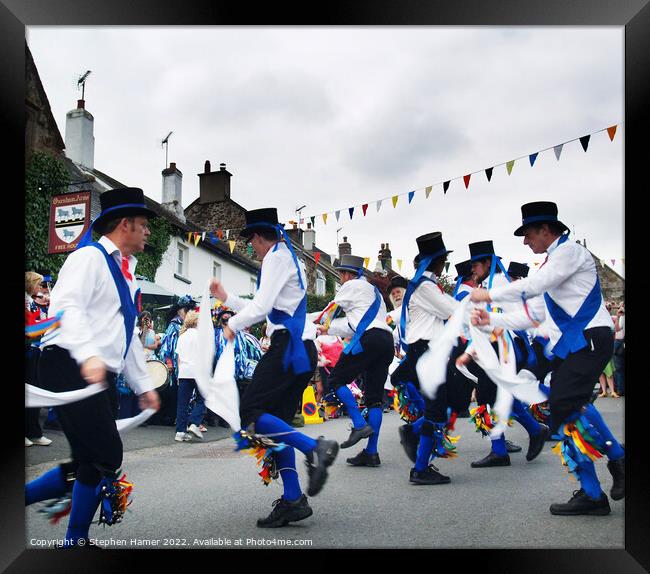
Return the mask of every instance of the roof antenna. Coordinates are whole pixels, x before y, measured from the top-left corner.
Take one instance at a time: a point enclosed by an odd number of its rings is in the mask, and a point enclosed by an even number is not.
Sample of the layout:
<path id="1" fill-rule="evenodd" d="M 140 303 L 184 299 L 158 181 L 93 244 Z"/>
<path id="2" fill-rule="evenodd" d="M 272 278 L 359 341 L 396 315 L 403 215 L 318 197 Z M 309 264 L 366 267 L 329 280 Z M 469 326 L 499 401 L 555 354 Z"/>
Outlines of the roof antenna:
<path id="1" fill-rule="evenodd" d="M 82 76 L 81 75 L 77 81 L 77 88 L 78 90 L 80 85 L 81 86 L 82 92 L 82 98 L 80 99 L 84 100 L 85 87 L 85 83 L 87 78 L 91 72 L 92 71 L 88 70 Z"/>
<path id="2" fill-rule="evenodd" d="M 168 145 L 169 137 L 172 135 L 173 131 L 170 131 L 167 135 L 162 141 L 161 143 L 161 147 L 165 146 L 166 155 L 165 164 L 165 169 L 167 169 L 168 161 Z"/>

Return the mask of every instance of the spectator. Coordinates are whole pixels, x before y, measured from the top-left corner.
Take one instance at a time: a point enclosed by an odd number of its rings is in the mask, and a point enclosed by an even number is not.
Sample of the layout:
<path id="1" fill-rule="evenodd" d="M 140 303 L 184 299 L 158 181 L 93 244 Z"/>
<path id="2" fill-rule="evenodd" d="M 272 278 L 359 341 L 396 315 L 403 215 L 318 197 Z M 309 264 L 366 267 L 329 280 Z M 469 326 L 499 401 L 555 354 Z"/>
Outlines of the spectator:
<path id="1" fill-rule="evenodd" d="M 620 398 L 620 395 L 616 392 L 614 384 L 614 377 L 615 367 L 613 354 L 612 357 L 607 364 L 602 374 L 600 375 L 599 380 L 601 392 L 597 397 L 602 398 L 607 396 L 607 387 L 609 387 L 611 398 Z M 606 305 L 607 310 L 611 313 L 611 309 L 613 308 L 613 304 L 607 300 Z M 612 316 L 612 320 L 615 324 L 615 317 Z"/>
<path id="2" fill-rule="evenodd" d="M 161 339 L 159 335 L 154 332 L 153 325 L 152 315 L 147 311 L 143 311 L 139 317 L 139 336 L 143 346 L 147 360 L 154 359 L 156 351 L 157 351 L 161 344 Z"/>
<path id="3" fill-rule="evenodd" d="M 198 331 L 197 327 L 199 315 L 196 311 L 191 310 L 186 313 L 184 321 L 179 334 L 176 350 L 178 361 L 178 394 L 176 418 L 176 428 L 175 441 L 182 442 L 192 441 L 193 436 L 202 440 L 203 434 L 199 427 L 206 410 L 204 399 L 200 394 L 196 384 L 195 373 L 199 359 L 197 355 L 198 339 Z M 195 403 L 190 413 L 190 402 L 194 392 L 196 399 Z"/>
<path id="4" fill-rule="evenodd" d="M 624 364 L 625 334 L 625 310 L 623 301 L 619 306 L 614 320 L 615 326 L 614 359 L 615 368 L 614 377 L 616 390 L 620 396 L 624 396 L 624 379 L 625 381 Z"/>
<path id="5" fill-rule="evenodd" d="M 25 324 L 33 324 L 47 317 L 47 307 L 45 298 L 40 286 L 44 281 L 44 276 L 31 271 L 25 273 Z M 39 420 L 40 408 L 25 408 L 25 448 L 33 445 L 44 446 L 49 446 L 53 442 L 43 435 Z M 37 367 L 40 354 L 40 339 L 27 339 L 26 344 L 26 380 L 30 385 L 38 386 Z"/>

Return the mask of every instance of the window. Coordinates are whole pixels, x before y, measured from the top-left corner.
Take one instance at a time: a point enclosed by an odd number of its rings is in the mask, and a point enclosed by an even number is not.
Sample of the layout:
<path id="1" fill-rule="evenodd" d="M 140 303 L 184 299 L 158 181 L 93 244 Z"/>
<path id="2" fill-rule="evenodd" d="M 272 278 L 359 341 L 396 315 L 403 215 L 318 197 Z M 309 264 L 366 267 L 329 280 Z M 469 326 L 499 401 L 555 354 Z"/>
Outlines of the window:
<path id="1" fill-rule="evenodd" d="M 326 280 L 324 274 L 319 270 L 316 271 L 317 276 L 316 281 L 316 295 L 321 296 L 325 295 L 326 291 Z"/>
<path id="2" fill-rule="evenodd" d="M 220 281 L 221 279 L 221 266 L 217 261 L 213 261 L 212 275 L 213 277 Z"/>
<path id="3" fill-rule="evenodd" d="M 180 243 L 177 243 L 177 263 L 176 274 L 183 276 L 187 276 L 188 272 L 188 248 Z"/>

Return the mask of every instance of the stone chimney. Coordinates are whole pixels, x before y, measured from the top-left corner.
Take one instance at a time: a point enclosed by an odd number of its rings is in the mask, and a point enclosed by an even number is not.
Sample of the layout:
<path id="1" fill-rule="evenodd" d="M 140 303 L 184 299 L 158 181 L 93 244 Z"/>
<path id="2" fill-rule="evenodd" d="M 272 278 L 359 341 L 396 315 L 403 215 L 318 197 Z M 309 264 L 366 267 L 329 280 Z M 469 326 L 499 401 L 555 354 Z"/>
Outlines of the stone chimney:
<path id="1" fill-rule="evenodd" d="M 312 251 L 315 246 L 315 230 L 311 228 L 311 223 L 307 223 L 307 229 L 303 233 L 303 246 L 306 251 Z"/>
<path id="2" fill-rule="evenodd" d="M 206 160 L 203 173 L 198 174 L 200 181 L 200 191 L 199 204 L 206 204 L 229 200 L 230 198 L 230 179 L 233 175 L 227 171 L 225 163 L 221 163 L 219 171 L 212 172 L 210 162 Z"/>
<path id="3" fill-rule="evenodd" d="M 94 118 L 89 112 L 85 110 L 85 104 L 84 100 L 78 100 L 77 108 L 68 112 L 66 116 L 65 141 L 65 153 L 68 158 L 75 162 L 87 168 L 94 169 Z"/>
<path id="4" fill-rule="evenodd" d="M 382 269 L 387 271 L 392 269 L 392 255 L 388 243 L 384 244 L 381 244 L 381 248 L 379 252 L 378 259 Z"/>
<path id="5" fill-rule="evenodd" d="M 162 170 L 162 197 L 161 206 L 174 215 L 184 223 L 186 220 L 182 204 L 182 173 L 177 168 L 175 163 L 171 162 L 169 168 Z"/>
<path id="6" fill-rule="evenodd" d="M 343 242 L 339 244 L 339 259 L 340 259 L 342 255 L 346 254 L 350 255 L 352 250 L 351 249 L 351 244 L 347 242 L 347 236 L 343 236 Z"/>
<path id="7" fill-rule="evenodd" d="M 292 227 L 293 228 L 285 229 L 285 233 L 287 234 L 289 238 L 299 245 L 303 246 L 303 230 L 298 227 L 297 223 L 293 222 Z"/>

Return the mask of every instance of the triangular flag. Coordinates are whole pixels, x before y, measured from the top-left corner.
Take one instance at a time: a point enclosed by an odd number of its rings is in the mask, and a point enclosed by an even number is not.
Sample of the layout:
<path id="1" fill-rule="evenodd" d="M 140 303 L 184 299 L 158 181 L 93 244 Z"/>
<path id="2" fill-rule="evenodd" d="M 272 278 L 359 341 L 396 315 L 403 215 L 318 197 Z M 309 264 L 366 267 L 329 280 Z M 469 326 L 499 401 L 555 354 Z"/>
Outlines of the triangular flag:
<path id="1" fill-rule="evenodd" d="M 312 228 L 315 228 L 315 216 L 311 216 L 310 218 L 311 220 Z"/>
<path id="2" fill-rule="evenodd" d="M 214 244 L 216 241 L 216 239 L 213 233 L 211 231 L 208 235 L 209 239 L 210 242 Z"/>
<path id="3" fill-rule="evenodd" d="M 425 198 L 426 200 L 429 196 L 432 190 L 432 186 L 427 186 L 425 189 Z"/>
<path id="4" fill-rule="evenodd" d="M 337 222 L 339 221 L 340 211 L 341 210 L 339 210 L 335 212 L 335 214 Z"/>
<path id="5" fill-rule="evenodd" d="M 363 215 L 365 216 L 367 211 L 368 205 L 369 204 L 363 204 L 362 207 Z"/>
<path id="6" fill-rule="evenodd" d="M 485 169 L 486 176 L 489 182 L 491 179 L 493 171 L 493 167 Z"/>
<path id="7" fill-rule="evenodd" d="M 445 261 L 445 271 L 447 272 L 449 268 L 450 264 L 451 263 L 447 261 L 446 263 Z"/>
<path id="8" fill-rule="evenodd" d="M 217 229 L 217 235 L 220 241 L 221 240 L 223 239 L 223 232 L 220 228 L 218 231 Z"/>
<path id="9" fill-rule="evenodd" d="M 590 139 L 590 135 L 587 135 L 580 138 L 579 139 L 582 146 L 585 152 L 587 151 L 588 144 Z"/>
<path id="10" fill-rule="evenodd" d="M 612 259 L 611 262 L 612 262 L 612 266 L 615 266 L 615 259 Z"/>
<path id="11" fill-rule="evenodd" d="M 393 207 L 395 208 L 398 201 L 398 195 L 392 197 L 392 199 Z"/>
<path id="12" fill-rule="evenodd" d="M 384 200 L 378 200 L 376 203 L 376 207 L 378 213 L 381 207 L 382 203 L 382 201 Z"/>
<path id="13" fill-rule="evenodd" d="M 397 261 L 398 268 L 401 272 L 401 268 L 402 266 L 403 260 L 399 259 L 395 260 Z"/>
<path id="14" fill-rule="evenodd" d="M 201 237 L 201 235 L 197 232 L 195 232 L 194 237 L 194 242 L 195 246 L 197 246 L 199 241 Z"/>
<path id="15" fill-rule="evenodd" d="M 445 181 L 443 184 L 443 191 L 446 195 L 446 193 L 449 187 L 450 183 L 450 181 Z"/>
<path id="16" fill-rule="evenodd" d="M 471 175 L 472 174 L 468 174 L 468 175 L 463 176 L 463 178 L 465 185 L 466 189 L 467 189 L 470 181 Z"/>
<path id="17" fill-rule="evenodd" d="M 206 232 L 204 232 L 206 231 L 202 232 L 202 241 L 205 241 Z"/>
<path id="18" fill-rule="evenodd" d="M 408 193 L 408 201 L 409 205 L 411 203 L 415 193 L 415 191 L 412 191 Z"/>
<path id="19" fill-rule="evenodd" d="M 512 160 L 508 162 L 507 161 L 506 166 L 508 174 L 509 175 L 511 174 L 513 166 L 514 166 L 515 160 Z"/>
<path id="20" fill-rule="evenodd" d="M 537 158 L 539 152 L 535 152 L 537 153 L 531 154 L 529 155 L 529 159 L 531 167 L 533 166 Z"/>
<path id="21" fill-rule="evenodd" d="M 321 254 L 320 252 L 316 252 L 315 254 L 314 252 L 315 265 L 317 266 L 319 262 Z"/>
<path id="22" fill-rule="evenodd" d="M 364 267 L 367 269 L 369 265 L 370 259 L 371 258 L 367 257 L 365 258 L 364 259 Z"/>
<path id="23" fill-rule="evenodd" d="M 555 155 L 557 160 L 559 161 L 561 153 L 563 148 L 563 144 L 561 144 L 554 147 L 554 149 Z"/>
<path id="24" fill-rule="evenodd" d="M 229 245 L 231 254 L 233 253 L 235 247 L 236 241 L 234 240 L 230 240 L 228 241 Z"/>
<path id="25" fill-rule="evenodd" d="M 190 243 L 191 241 L 192 234 L 190 231 L 188 234 L 187 242 Z"/>
<path id="26" fill-rule="evenodd" d="M 229 239 L 230 233 L 230 229 L 226 230 L 226 239 Z"/>
<path id="27" fill-rule="evenodd" d="M 327 222 L 327 218 L 328 214 L 327 213 L 323 213 L 322 216 L 324 224 L 328 223 Z"/>
<path id="28" fill-rule="evenodd" d="M 604 260 L 600 260 L 600 263 L 603 268 L 605 267 L 605 262 Z"/>
<path id="29" fill-rule="evenodd" d="M 350 218 L 351 219 L 353 218 L 354 208 L 355 207 L 352 207 L 348 209 Z"/>
<path id="30" fill-rule="evenodd" d="M 617 125 L 615 125 L 608 128 L 607 127 L 607 132 L 611 141 L 613 141 L 617 129 Z"/>

